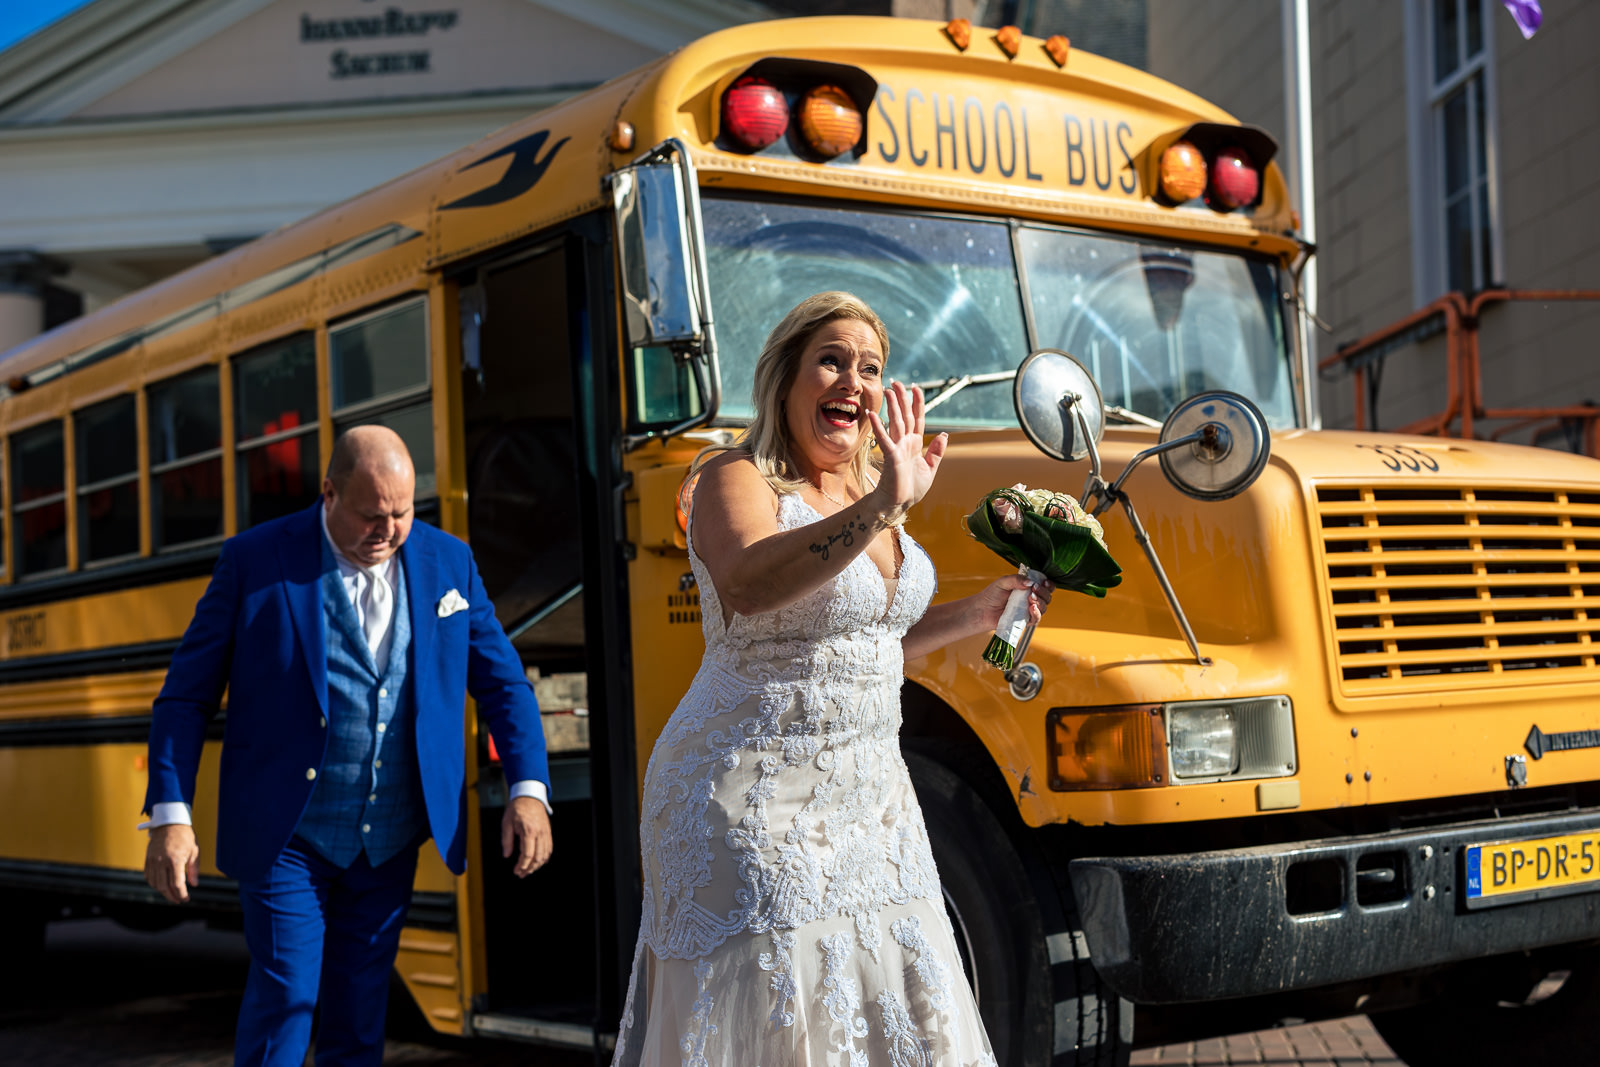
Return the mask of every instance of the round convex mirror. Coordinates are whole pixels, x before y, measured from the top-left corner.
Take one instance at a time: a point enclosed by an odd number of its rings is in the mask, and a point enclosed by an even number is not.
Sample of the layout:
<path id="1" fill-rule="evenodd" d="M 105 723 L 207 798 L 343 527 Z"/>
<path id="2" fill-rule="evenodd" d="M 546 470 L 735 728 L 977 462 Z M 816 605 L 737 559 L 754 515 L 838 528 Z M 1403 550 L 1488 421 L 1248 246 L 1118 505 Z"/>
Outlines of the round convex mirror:
<path id="1" fill-rule="evenodd" d="M 1081 460 L 1089 454 L 1089 440 L 1098 443 L 1104 431 L 1105 416 L 1102 397 L 1093 377 L 1079 361 L 1065 352 L 1053 349 L 1040 349 L 1027 356 L 1020 365 L 1014 381 L 1014 404 L 1020 425 L 1031 442 L 1047 455 L 1060 460 Z"/>
<path id="2" fill-rule="evenodd" d="M 1163 426 L 1159 440 L 1164 443 L 1198 433 L 1201 438 L 1160 454 L 1161 468 L 1170 482 L 1183 493 L 1200 500 L 1225 500 L 1247 489 L 1265 468 L 1271 449 L 1267 423 L 1259 408 L 1244 396 L 1228 391 L 1209 391 L 1190 397 L 1173 410 Z"/>

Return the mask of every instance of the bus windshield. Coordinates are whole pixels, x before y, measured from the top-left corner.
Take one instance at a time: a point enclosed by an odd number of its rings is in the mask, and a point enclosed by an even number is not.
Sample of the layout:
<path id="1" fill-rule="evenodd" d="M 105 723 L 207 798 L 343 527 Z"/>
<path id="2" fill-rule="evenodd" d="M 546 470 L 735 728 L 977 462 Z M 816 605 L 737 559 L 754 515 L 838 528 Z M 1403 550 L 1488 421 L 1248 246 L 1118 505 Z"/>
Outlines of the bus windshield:
<path id="1" fill-rule="evenodd" d="M 830 288 L 851 291 L 879 312 L 890 333 L 889 375 L 907 383 L 1013 371 L 1030 348 L 1022 293 L 1030 297 L 1036 347 L 1057 348 L 1077 356 L 1093 373 L 1107 402 L 1160 421 L 1182 399 L 1206 389 L 1229 388 L 1251 397 L 1277 429 L 1295 425 L 1289 346 L 1276 266 L 1262 260 L 1131 238 L 1023 223 L 1014 246 L 1007 222 L 707 197 L 703 209 L 724 396 L 721 417 L 736 421 L 751 417 L 750 382 L 766 334 L 801 297 Z M 930 424 L 953 429 L 1016 426 L 1008 380 L 964 388 L 930 414 Z"/>

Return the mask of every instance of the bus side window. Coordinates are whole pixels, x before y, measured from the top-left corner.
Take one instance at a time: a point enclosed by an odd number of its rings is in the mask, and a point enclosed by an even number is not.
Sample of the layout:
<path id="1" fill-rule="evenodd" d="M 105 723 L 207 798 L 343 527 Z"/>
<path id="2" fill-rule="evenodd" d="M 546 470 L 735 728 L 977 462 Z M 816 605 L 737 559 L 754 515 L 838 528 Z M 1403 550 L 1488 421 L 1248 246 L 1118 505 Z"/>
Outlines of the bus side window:
<path id="1" fill-rule="evenodd" d="M 67 566 L 64 433 L 62 420 L 57 419 L 15 434 L 10 441 L 13 495 L 12 519 L 14 564 L 18 578 L 62 570 Z"/>
<path id="2" fill-rule="evenodd" d="M 234 359 L 237 506 L 239 530 L 307 507 L 320 493 L 321 477 L 317 431 L 317 389 L 314 340 L 311 334 L 300 334 L 259 347 Z"/>
<path id="3" fill-rule="evenodd" d="M 148 386 L 147 403 L 150 446 L 152 548 L 157 551 L 222 537 L 224 532 L 219 374 L 217 368 L 209 367 Z"/>
<path id="4" fill-rule="evenodd" d="M 436 499 L 437 485 L 434 451 L 425 299 L 416 299 L 334 326 L 329 329 L 330 393 L 336 434 L 356 425 L 380 424 L 397 432 L 410 451 L 416 474 L 415 494 L 419 516 L 427 518 L 437 510 L 429 505 Z"/>
<path id="5" fill-rule="evenodd" d="M 138 555 L 140 548 L 140 493 L 138 470 L 136 397 L 129 393 L 73 413 L 75 444 L 78 555 L 80 566 Z"/>

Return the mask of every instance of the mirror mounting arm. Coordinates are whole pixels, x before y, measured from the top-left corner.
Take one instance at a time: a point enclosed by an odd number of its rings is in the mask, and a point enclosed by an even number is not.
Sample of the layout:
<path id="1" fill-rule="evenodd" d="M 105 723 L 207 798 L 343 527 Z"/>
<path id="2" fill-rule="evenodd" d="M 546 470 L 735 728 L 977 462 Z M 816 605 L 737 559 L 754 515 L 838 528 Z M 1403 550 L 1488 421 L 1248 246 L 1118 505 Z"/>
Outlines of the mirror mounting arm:
<path id="1" fill-rule="evenodd" d="M 1119 490 L 1114 490 L 1116 501 L 1120 502 L 1128 518 L 1137 542 L 1145 554 L 1155 574 L 1171 610 L 1194 657 L 1201 667 L 1212 666 L 1213 660 L 1201 653 L 1197 640 L 1176 593 L 1161 564 L 1148 535 L 1127 495 Z"/>
<path id="2" fill-rule="evenodd" d="M 1153 446 L 1138 453 L 1131 458 L 1127 466 L 1107 490 L 1108 508 L 1111 501 L 1122 497 L 1121 486 L 1131 473 L 1146 459 L 1185 445 L 1204 443 L 1214 440 L 1219 429 L 1215 424 L 1209 424 L 1189 434 Z"/>
<path id="3" fill-rule="evenodd" d="M 1158 444 L 1137 454 L 1113 483 L 1107 483 L 1102 476 L 1100 457 L 1077 394 L 1067 393 L 1061 397 L 1061 404 L 1070 410 L 1087 446 L 1090 470 L 1082 497 L 1085 508 L 1091 498 L 1096 501 L 1090 513 L 1097 516 L 1119 503 L 1125 511 L 1137 541 L 1149 562 L 1172 612 L 1198 664 L 1203 667 L 1212 665 L 1212 660 L 1202 654 L 1192 628 L 1154 549 L 1150 539 L 1122 485 L 1130 473 L 1145 459 L 1187 444 L 1206 442 L 1215 436 L 1216 428 L 1211 424 L 1171 441 Z"/>

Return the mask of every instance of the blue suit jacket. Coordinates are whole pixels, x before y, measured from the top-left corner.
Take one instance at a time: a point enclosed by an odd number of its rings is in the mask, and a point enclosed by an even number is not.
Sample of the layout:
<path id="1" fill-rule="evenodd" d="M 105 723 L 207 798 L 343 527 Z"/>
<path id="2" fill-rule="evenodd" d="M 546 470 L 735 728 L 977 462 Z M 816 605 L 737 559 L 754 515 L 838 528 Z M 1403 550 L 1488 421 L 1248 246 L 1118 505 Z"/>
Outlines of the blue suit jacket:
<path id="1" fill-rule="evenodd" d="M 192 800 L 208 720 L 216 713 L 225 688 L 229 695 L 221 765 L 216 859 L 219 869 L 240 880 L 255 880 L 265 872 L 292 836 L 315 785 L 307 770 L 320 771 L 327 742 L 327 680 L 321 574 L 323 564 L 320 498 L 312 507 L 229 538 L 172 662 L 153 710 L 146 804 Z M 466 815 L 464 693 L 475 697 L 494 737 L 508 781 L 549 780 L 539 709 L 518 657 L 497 621 L 467 544 L 418 521 L 400 550 L 412 626 L 408 683 L 414 687 L 416 759 L 432 835 L 449 869 L 458 874 L 465 868 Z M 441 619 L 436 606 L 454 588 L 470 606 Z"/>

